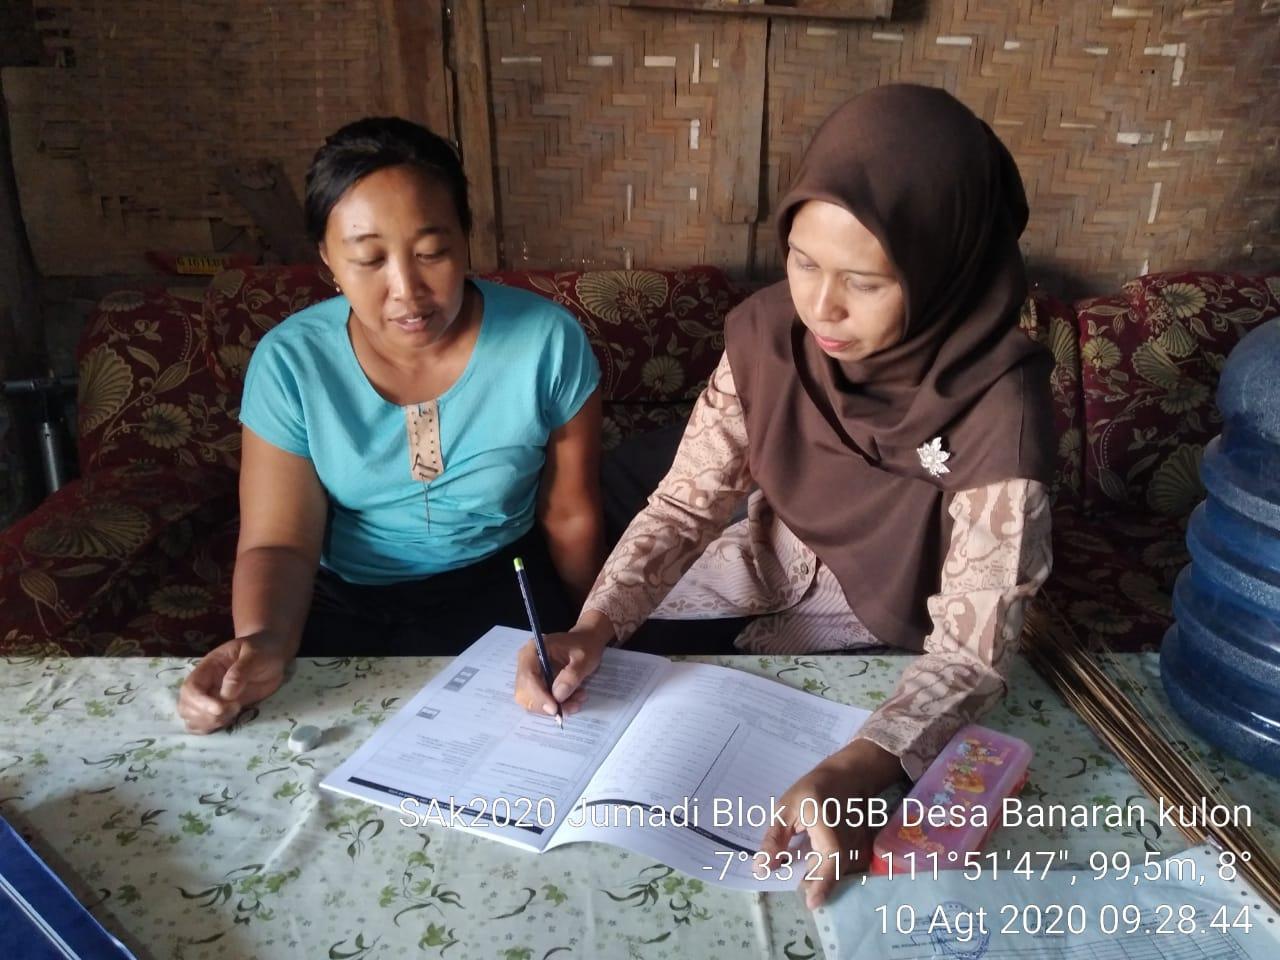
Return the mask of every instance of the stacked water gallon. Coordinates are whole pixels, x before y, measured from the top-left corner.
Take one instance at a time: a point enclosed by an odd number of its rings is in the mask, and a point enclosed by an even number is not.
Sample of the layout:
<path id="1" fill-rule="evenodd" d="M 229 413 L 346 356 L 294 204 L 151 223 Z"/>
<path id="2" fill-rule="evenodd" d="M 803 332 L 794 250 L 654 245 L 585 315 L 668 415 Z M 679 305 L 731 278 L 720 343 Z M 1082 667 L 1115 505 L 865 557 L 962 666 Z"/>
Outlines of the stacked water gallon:
<path id="1" fill-rule="evenodd" d="M 1225 420 L 1221 434 L 1207 446 L 1201 467 L 1208 498 L 1192 513 L 1187 538 L 1192 563 L 1178 577 L 1172 602 L 1176 621 L 1163 640 L 1160 669 L 1171 704 L 1193 729 L 1225 751 L 1274 776 L 1280 776 L 1280 320 L 1272 321 L 1249 333 L 1230 354 L 1219 385 L 1217 401 Z"/>

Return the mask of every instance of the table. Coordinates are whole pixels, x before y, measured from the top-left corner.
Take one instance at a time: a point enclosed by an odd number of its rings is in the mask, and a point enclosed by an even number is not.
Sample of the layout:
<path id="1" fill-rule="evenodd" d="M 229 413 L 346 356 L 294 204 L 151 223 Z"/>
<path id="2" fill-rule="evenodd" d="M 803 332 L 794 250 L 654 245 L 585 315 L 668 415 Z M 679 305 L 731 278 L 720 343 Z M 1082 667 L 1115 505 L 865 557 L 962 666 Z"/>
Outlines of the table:
<path id="1" fill-rule="evenodd" d="M 448 660 L 438 658 L 302 660 L 286 687 L 227 731 L 200 739 L 184 733 L 174 711 L 177 689 L 193 661 L 179 659 L 0 659 L 0 813 L 25 835 L 101 920 L 142 958 L 328 957 L 337 960 L 390 957 L 519 960 L 558 958 L 821 958 L 816 932 L 797 895 L 728 892 L 634 854 L 597 844 L 572 845 L 538 856 L 437 826 L 402 827 L 398 814 L 321 792 L 317 783 Z M 1087 803 L 1127 802 L 1142 791 L 1023 661 L 1013 669 L 1010 697 L 984 722 L 1030 741 L 1036 752 L 1024 798 Z M 890 692 L 906 660 L 899 656 L 697 658 L 768 676 L 827 697 L 871 707 Z M 1091 851 L 1181 850 L 1184 841 L 1148 823 L 1145 836 L 1134 830 L 1005 828 L 990 847 L 1022 851 L 1068 851 L 1072 864 L 1084 866 Z M 1280 804 L 1275 781 L 1207 750 L 1206 759 L 1237 802 L 1251 804 L 1273 846 L 1280 842 Z M 306 755 L 288 751 L 288 731 L 305 722 L 327 729 L 323 744 Z M 1156 656 L 1126 657 L 1126 665 L 1159 694 Z"/>

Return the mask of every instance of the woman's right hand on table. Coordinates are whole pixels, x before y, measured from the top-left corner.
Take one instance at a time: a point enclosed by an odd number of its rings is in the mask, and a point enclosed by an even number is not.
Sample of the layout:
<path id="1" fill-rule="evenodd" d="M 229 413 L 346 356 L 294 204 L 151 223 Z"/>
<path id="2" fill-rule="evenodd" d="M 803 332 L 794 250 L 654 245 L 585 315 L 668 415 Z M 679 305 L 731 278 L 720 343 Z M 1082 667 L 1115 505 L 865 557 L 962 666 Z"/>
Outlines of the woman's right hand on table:
<path id="1" fill-rule="evenodd" d="M 531 712 L 555 715 L 557 701 L 566 715 L 578 712 L 587 697 L 582 683 L 599 667 L 604 650 L 614 636 L 614 628 L 607 618 L 594 611 L 586 611 L 575 626 L 567 632 L 547 634 L 545 638 L 553 676 L 553 688 L 548 692 L 533 639 L 519 651 L 515 689 L 515 701 Z"/>
<path id="2" fill-rule="evenodd" d="M 268 697 L 282 685 L 287 667 L 293 658 L 293 652 L 285 642 L 271 634 L 259 633 L 233 639 L 218 646 L 203 657 L 184 681 L 179 694 L 177 710 L 188 731 L 197 734 L 211 733 L 230 724 L 243 709 Z"/>

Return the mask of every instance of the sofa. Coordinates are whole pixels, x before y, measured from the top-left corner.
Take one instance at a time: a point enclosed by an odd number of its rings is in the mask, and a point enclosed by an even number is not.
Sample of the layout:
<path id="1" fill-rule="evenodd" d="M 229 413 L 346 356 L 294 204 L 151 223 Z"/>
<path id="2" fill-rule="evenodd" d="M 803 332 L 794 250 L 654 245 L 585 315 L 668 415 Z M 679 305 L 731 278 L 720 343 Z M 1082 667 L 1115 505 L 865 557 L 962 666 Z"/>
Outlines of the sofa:
<path id="1" fill-rule="evenodd" d="M 315 266 L 287 266 L 225 271 L 197 298 L 161 290 L 116 292 L 99 303 L 78 344 L 79 390 L 77 436 L 80 476 L 0 535 L 0 655 L 198 655 L 230 636 L 230 585 L 237 530 L 238 402 L 248 359 L 262 334 L 286 316 L 334 292 Z M 1250 329 L 1280 314 L 1280 275 L 1253 277 L 1219 272 L 1146 275 L 1126 283 L 1118 293 L 1068 304 L 1041 290 L 1034 291 L 1021 314 L 1025 333 L 1051 348 L 1058 456 L 1054 480 L 1055 569 L 1041 600 L 1069 619 L 1085 641 L 1130 650 L 1156 647 L 1169 623 L 1172 580 L 1186 561 L 1185 520 L 1202 493 L 1197 468 L 1204 445 L 1220 428 L 1212 394 L 1227 352 Z M 486 278 L 528 289 L 564 305 L 581 320 L 601 364 L 605 402 L 604 446 L 637 445 L 648 430 L 682 422 L 723 350 L 723 318 L 743 294 L 717 268 L 700 266 L 668 271 L 505 272 Z"/>

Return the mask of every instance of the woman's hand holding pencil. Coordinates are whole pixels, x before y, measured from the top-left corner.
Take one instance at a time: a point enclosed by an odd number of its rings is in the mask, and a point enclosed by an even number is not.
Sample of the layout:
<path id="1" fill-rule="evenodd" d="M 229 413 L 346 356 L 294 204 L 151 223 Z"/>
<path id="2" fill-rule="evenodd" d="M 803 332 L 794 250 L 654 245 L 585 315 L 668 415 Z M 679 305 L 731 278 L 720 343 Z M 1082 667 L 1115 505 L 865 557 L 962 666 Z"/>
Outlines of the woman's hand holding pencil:
<path id="1" fill-rule="evenodd" d="M 553 676 L 553 682 L 550 691 L 544 681 L 536 643 L 533 639 L 521 649 L 517 661 L 515 700 L 528 711 L 555 716 L 558 708 L 567 716 L 580 710 L 587 696 L 582 684 L 598 668 L 604 651 L 613 635 L 613 628 L 606 618 L 593 611 L 586 611 L 569 632 L 548 634 L 544 638 Z"/>

